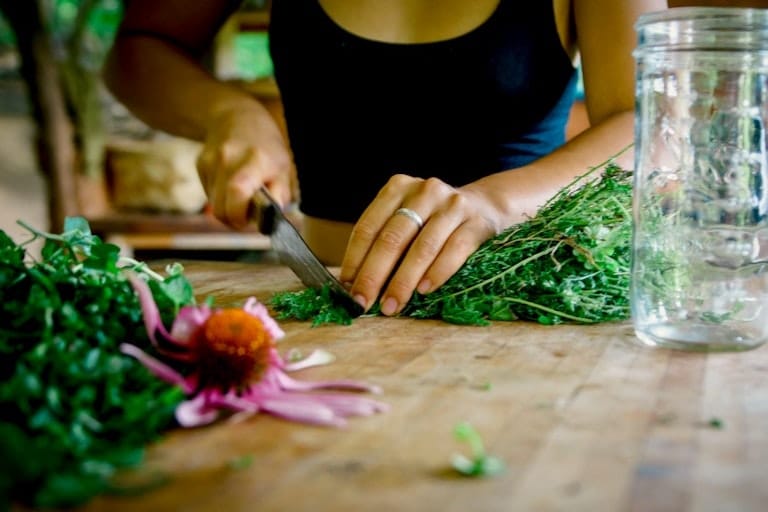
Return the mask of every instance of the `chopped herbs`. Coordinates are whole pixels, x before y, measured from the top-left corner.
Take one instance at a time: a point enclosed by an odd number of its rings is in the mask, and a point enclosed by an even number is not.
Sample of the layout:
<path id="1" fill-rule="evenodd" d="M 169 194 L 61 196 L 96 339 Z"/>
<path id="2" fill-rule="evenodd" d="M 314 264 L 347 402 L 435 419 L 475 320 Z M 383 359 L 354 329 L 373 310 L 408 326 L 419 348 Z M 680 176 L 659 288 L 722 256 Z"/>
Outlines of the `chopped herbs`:
<path id="1" fill-rule="evenodd" d="M 472 477 L 485 477 L 498 475 L 505 470 L 505 465 L 501 460 L 486 453 L 481 437 L 471 424 L 464 422 L 455 426 L 454 431 L 454 435 L 457 440 L 469 444 L 471 454 L 471 458 L 461 454 L 454 454 L 452 460 L 452 466 L 456 471 L 465 476 Z"/>
<path id="2" fill-rule="evenodd" d="M 617 166 L 611 160 L 592 169 L 565 188 L 543 206 L 535 217 L 512 227 L 483 244 L 444 285 L 428 295 L 415 294 L 400 315 L 421 318 L 437 318 L 451 323 L 485 325 L 490 321 L 527 320 L 548 324 L 567 322 L 590 323 L 627 319 L 629 313 L 630 245 L 632 221 L 632 173 Z M 352 321 L 342 308 L 334 304 L 331 295 L 325 290 L 306 289 L 300 292 L 286 292 L 275 295 L 271 303 L 282 318 L 313 319 L 313 325 L 331 322 L 348 323 Z"/>
<path id="3" fill-rule="evenodd" d="M 192 289 L 179 267 L 169 268 L 169 275 L 163 278 L 138 261 L 120 257 L 119 248 L 94 236 L 84 218 L 69 218 L 61 235 L 43 233 L 21 223 L 31 233 L 31 239 L 18 245 L 0 230 L 0 433 L 0 508 L 5 500 L 19 501 L 37 507 L 63 507 L 82 503 L 98 493 L 108 491 L 117 469 L 135 466 L 142 462 L 144 446 L 172 423 L 174 408 L 184 397 L 179 390 L 156 379 L 140 363 L 118 351 L 118 345 L 127 340 L 149 347 L 137 296 L 124 275 L 126 271 L 148 276 L 163 317 L 172 318 L 182 305 L 193 303 Z M 35 260 L 24 250 L 27 244 L 41 238 L 45 240 L 39 260 Z"/>
<path id="4" fill-rule="evenodd" d="M 720 430 L 724 428 L 724 423 L 720 418 L 714 417 L 709 420 L 707 424 L 710 428 Z"/>
<path id="5" fill-rule="evenodd" d="M 295 362 L 299 361 L 303 359 L 303 355 L 300 349 L 294 347 L 294 348 L 290 349 L 287 355 L 287 360 L 292 363 Z"/>
<path id="6" fill-rule="evenodd" d="M 303 321 L 312 320 L 312 326 L 331 323 L 347 325 L 351 324 L 352 318 L 345 308 L 334 301 L 329 285 L 319 288 L 309 288 L 296 292 L 278 292 L 270 299 L 270 305 L 278 312 L 277 319 L 295 319 Z"/>
<path id="7" fill-rule="evenodd" d="M 254 456 L 251 454 L 247 454 L 229 460 L 227 465 L 230 469 L 235 470 L 241 470 L 246 469 L 252 465 L 254 461 Z"/>

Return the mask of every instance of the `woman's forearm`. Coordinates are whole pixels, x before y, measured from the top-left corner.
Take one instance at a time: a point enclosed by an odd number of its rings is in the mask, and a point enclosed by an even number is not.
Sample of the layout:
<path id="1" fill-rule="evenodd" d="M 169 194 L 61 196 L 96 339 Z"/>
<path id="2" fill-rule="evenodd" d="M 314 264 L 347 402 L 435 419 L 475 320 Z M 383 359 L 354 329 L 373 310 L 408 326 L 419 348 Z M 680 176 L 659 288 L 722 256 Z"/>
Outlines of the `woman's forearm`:
<path id="1" fill-rule="evenodd" d="M 171 44 L 160 39 L 139 34 L 120 36 L 115 43 L 105 65 L 104 74 L 105 82 L 115 96 L 139 118 L 148 124 L 166 132 L 196 140 L 203 140 L 206 135 L 206 127 L 218 116 L 230 110 L 242 110 L 266 111 L 254 98 L 236 87 L 219 81 L 202 68 L 199 64 Z"/>
<path id="2" fill-rule="evenodd" d="M 484 195 L 504 213 L 505 223 L 501 229 L 534 216 L 543 204 L 576 177 L 583 174 L 590 168 L 596 166 L 621 152 L 633 143 L 634 113 L 630 111 L 624 111 L 616 114 L 589 128 L 554 152 L 524 167 L 499 173 L 483 178 L 464 187 Z M 634 152 L 630 150 L 622 153 L 617 159 L 617 163 L 626 168 L 632 168 Z"/>

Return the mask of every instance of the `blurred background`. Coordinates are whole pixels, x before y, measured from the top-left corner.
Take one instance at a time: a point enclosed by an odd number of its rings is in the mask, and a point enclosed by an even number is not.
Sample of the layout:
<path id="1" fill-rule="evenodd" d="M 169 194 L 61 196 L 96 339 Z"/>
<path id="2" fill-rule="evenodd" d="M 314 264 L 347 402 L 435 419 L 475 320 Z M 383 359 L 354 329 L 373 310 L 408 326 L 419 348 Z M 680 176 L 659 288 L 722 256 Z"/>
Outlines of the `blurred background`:
<path id="1" fill-rule="evenodd" d="M 87 218 L 93 231 L 138 257 L 162 257 L 182 253 L 186 257 L 202 257 L 210 259 L 240 259 L 269 250 L 269 239 L 253 231 L 233 232 L 211 217 L 194 166 L 199 144 L 150 129 L 134 117 L 109 95 L 100 78 L 100 70 L 122 16 L 124 0 L 0 0 L 0 228 L 19 242 L 26 232 L 15 222 L 20 219 L 39 229 L 60 232 L 65 216 L 81 215 Z M 272 76 L 272 66 L 268 51 L 269 0 L 247 0 L 224 26 L 205 59 L 205 65 L 219 78 L 237 83 L 260 99 L 284 128 L 279 95 Z M 576 101 L 568 131 L 571 137 L 588 126 L 582 102 Z"/>
<path id="2" fill-rule="evenodd" d="M 269 241 L 255 233 L 232 233 L 207 214 L 204 195 L 194 167 L 198 144 L 154 131 L 130 115 L 104 88 L 99 73 L 122 17 L 124 0 L 0 0 L 0 228 L 17 241 L 26 232 L 15 222 L 19 219 L 44 230 L 59 231 L 66 216 L 81 215 L 88 219 L 93 230 L 131 252 L 146 251 L 171 252 L 178 251 L 236 252 L 264 249 Z M 206 58 L 206 66 L 220 78 L 240 83 L 267 104 L 276 117 L 281 118 L 279 100 L 272 76 L 267 37 L 269 3 L 265 0 L 248 0 L 223 28 Z"/>

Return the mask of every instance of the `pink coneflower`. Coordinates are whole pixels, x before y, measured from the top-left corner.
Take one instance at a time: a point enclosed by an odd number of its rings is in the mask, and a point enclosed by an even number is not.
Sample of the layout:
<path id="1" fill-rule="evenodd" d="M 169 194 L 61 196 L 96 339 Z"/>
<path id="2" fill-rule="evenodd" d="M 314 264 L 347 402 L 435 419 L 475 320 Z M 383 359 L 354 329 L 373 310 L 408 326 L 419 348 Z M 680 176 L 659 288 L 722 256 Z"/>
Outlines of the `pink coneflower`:
<path id="1" fill-rule="evenodd" d="M 386 410 L 386 404 L 358 395 L 315 391 L 319 389 L 340 389 L 380 393 L 377 387 L 350 380 L 337 380 L 314 382 L 298 381 L 288 376 L 286 372 L 328 363 L 333 359 L 326 351 L 317 350 L 301 361 L 288 363 L 279 355 L 274 343 L 284 336 L 284 332 L 269 314 L 266 307 L 254 298 L 249 298 L 242 308 L 215 309 L 205 305 L 183 307 L 178 314 L 169 333 L 162 323 L 158 308 L 147 284 L 140 278 L 133 276 L 131 281 L 139 296 L 146 329 L 151 342 L 160 355 L 193 368 L 186 376 L 133 345 L 121 344 L 122 352 L 138 359 L 152 372 L 167 382 L 180 386 L 189 398 L 178 406 L 175 416 L 180 425 L 188 427 L 203 425 L 216 421 L 223 409 L 248 415 L 262 411 L 290 420 L 328 426 L 343 426 L 347 416 L 365 416 Z"/>

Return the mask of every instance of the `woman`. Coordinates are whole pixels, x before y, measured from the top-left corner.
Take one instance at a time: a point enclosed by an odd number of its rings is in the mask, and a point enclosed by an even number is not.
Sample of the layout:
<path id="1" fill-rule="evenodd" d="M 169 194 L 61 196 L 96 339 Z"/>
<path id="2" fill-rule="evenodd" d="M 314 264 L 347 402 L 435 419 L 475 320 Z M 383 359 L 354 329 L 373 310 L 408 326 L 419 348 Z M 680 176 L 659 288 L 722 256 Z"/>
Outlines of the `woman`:
<path id="1" fill-rule="evenodd" d="M 314 251 L 328 264 L 341 264 L 341 278 L 366 310 L 380 297 L 383 314 L 397 314 L 414 292 L 428 293 L 444 283 L 486 239 L 536 213 L 537 208 L 578 174 L 628 145 L 633 140 L 634 64 L 631 53 L 635 45 L 634 23 L 640 13 L 667 8 L 662 0 L 542 0 L 530 3 L 511 0 L 272 0 L 270 47 L 285 111 L 290 147 L 264 107 L 243 91 L 214 79 L 196 64 L 221 25 L 239 3 L 225 0 L 198 1 L 192 10 L 184 0 L 132 0 L 106 68 L 106 81 L 117 97 L 149 124 L 205 143 L 199 161 L 200 176 L 217 217 L 235 227 L 245 226 L 250 199 L 263 183 L 284 204 L 290 200 L 289 178 L 295 158 L 304 216 L 303 234 Z M 590 129 L 564 144 L 564 128 L 573 98 L 576 57 L 581 59 Z"/>

